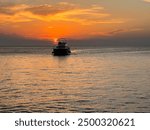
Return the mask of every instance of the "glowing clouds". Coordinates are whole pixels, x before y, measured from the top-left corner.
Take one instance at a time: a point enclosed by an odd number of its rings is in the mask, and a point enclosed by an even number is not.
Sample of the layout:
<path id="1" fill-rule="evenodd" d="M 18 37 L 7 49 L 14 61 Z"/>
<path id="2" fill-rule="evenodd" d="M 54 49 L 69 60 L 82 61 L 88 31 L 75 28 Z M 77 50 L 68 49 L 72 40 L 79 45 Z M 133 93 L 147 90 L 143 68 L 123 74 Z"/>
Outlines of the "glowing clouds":
<path id="1" fill-rule="evenodd" d="M 124 24 L 126 23 L 126 19 L 115 17 L 111 13 L 106 11 L 105 8 L 97 4 L 93 5 L 84 6 L 65 2 L 61 2 L 54 4 L 32 5 L 22 4 L 18 4 L 0 3 L 0 16 L 1 22 L 0 20 L 1 29 L 1 33 L 5 32 L 6 33 L 15 33 L 15 34 L 27 37 L 32 37 L 40 39 L 53 39 L 62 37 L 73 38 L 85 38 L 97 36 L 97 34 L 101 34 L 98 36 L 103 36 L 112 31 L 119 25 Z"/>
<path id="2" fill-rule="evenodd" d="M 10 15 L 14 15 L 22 11 L 28 7 L 27 5 L 23 5 L 9 4 L 0 4 L 0 14 Z"/>
<path id="3" fill-rule="evenodd" d="M 146 2 L 150 2 L 150 0 L 143 0 Z"/>
<path id="4" fill-rule="evenodd" d="M 75 6 L 73 4 L 65 3 L 62 2 L 54 5 L 46 5 L 48 4 L 44 5 L 32 6 L 28 8 L 27 7 L 25 11 L 28 11 L 36 15 L 44 15 L 42 16 L 49 15 L 54 15 L 65 12 L 69 11 L 75 8 Z"/>

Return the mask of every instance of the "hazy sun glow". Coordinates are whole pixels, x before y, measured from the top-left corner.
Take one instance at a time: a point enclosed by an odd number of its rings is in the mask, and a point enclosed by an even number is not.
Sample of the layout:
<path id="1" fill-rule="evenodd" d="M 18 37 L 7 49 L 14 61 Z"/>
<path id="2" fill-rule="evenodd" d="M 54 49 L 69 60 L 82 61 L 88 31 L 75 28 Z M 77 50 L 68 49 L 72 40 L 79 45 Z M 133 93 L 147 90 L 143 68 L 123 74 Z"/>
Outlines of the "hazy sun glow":
<path id="1" fill-rule="evenodd" d="M 53 41 L 54 44 L 57 44 L 58 40 L 58 38 L 54 38 Z"/>

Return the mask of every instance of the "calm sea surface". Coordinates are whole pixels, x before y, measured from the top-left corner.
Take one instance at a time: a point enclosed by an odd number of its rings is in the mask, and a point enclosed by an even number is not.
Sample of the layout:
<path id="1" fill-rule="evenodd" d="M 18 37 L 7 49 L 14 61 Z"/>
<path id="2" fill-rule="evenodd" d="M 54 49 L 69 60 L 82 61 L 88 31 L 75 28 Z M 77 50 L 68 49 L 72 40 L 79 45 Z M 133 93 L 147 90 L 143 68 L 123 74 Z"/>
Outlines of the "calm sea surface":
<path id="1" fill-rule="evenodd" d="M 0 112 L 150 112 L 150 48 L 80 48 L 72 48 L 72 55 L 59 57 L 51 55 L 51 48 L 33 48 L 0 48 Z"/>

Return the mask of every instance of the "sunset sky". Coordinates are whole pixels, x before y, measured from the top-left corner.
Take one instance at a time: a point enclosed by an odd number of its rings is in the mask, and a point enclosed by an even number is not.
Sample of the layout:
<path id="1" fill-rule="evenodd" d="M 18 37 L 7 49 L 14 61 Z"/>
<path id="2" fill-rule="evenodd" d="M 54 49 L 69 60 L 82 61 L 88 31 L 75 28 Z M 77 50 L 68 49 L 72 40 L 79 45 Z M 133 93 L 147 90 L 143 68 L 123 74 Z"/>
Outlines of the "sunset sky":
<path id="1" fill-rule="evenodd" d="M 14 35 L 28 38 L 41 39 L 55 40 L 58 38 L 65 37 L 71 39 L 91 39 L 106 38 L 115 37 L 115 38 L 119 37 L 142 36 L 150 36 L 150 0 L 0 0 L 0 35 Z"/>

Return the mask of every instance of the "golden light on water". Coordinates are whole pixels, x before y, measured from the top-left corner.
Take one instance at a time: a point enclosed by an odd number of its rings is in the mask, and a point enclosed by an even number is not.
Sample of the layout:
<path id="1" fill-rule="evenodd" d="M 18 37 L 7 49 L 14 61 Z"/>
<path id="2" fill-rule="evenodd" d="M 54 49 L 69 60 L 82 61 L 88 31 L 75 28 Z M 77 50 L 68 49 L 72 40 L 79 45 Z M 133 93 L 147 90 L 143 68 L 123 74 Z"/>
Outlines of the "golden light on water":
<path id="1" fill-rule="evenodd" d="M 0 95 L 2 99 L 0 103 L 1 108 L 0 112 L 73 112 L 101 112 L 106 109 L 109 112 L 140 112 L 149 112 L 150 108 L 149 107 L 145 107 L 149 101 L 149 77 L 150 73 L 149 69 L 150 63 L 149 59 L 148 50 L 142 49 L 142 52 L 129 48 L 131 52 L 127 53 L 123 48 L 88 48 L 78 48 L 74 50 L 76 54 L 71 56 L 63 57 L 55 57 L 50 55 L 49 48 L 42 48 L 44 49 L 32 47 L 28 48 L 0 48 L 7 53 L 5 57 L 4 54 L 0 55 L 1 62 L 0 63 L 0 69 L 1 67 L 0 76 L 1 81 L 0 90 L 1 88 Z M 29 52 L 29 54 L 25 53 L 19 54 L 19 52 Z M 15 53 L 9 53 L 7 52 L 17 52 Z M 138 98 L 140 94 L 142 98 Z M 126 103 L 130 101 L 132 103 Z M 148 72 L 147 74 L 144 72 Z"/>

